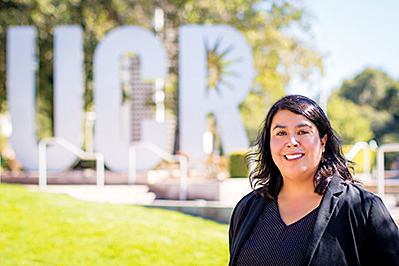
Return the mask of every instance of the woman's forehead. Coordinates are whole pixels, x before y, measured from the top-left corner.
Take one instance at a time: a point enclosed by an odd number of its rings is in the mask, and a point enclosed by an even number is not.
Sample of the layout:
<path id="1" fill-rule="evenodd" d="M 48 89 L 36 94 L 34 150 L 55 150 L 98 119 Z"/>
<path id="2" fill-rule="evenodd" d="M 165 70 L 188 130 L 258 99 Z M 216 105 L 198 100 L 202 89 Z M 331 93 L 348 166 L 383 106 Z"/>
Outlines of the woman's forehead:
<path id="1" fill-rule="evenodd" d="M 272 120 L 271 126 L 271 130 L 272 130 L 277 127 L 300 127 L 305 126 L 316 127 L 314 123 L 304 116 L 303 115 L 294 113 L 288 110 L 279 110 L 274 116 Z"/>

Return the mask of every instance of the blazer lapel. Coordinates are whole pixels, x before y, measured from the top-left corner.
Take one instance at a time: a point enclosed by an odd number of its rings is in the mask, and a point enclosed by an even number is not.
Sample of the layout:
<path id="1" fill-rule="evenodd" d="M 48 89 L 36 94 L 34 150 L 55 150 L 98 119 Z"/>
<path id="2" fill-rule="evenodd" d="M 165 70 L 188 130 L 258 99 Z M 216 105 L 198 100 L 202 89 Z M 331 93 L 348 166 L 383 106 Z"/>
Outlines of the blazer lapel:
<path id="1" fill-rule="evenodd" d="M 344 186 L 340 183 L 344 180 L 338 176 L 334 176 L 329 185 L 325 193 L 321 202 L 319 211 L 314 226 L 313 231 L 309 239 L 307 249 L 302 260 L 301 265 L 309 265 L 312 259 L 327 226 L 334 211 L 339 201 L 339 195 L 343 192 Z"/>

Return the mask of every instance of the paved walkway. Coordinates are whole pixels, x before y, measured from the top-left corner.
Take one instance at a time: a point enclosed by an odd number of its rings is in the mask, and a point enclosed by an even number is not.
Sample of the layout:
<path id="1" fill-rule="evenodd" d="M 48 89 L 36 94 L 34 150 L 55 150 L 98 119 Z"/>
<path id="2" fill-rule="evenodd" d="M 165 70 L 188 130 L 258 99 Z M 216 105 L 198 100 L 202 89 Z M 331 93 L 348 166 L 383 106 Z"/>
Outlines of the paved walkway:
<path id="1" fill-rule="evenodd" d="M 68 194 L 70 196 L 81 200 L 95 202 L 103 202 L 115 204 L 136 205 L 141 205 L 149 207 L 154 207 L 175 210 L 190 214 L 227 223 L 231 212 L 237 202 L 227 202 L 196 200 L 187 201 L 171 200 L 155 200 L 155 194 L 148 191 L 148 187 L 144 185 L 137 185 L 133 186 L 123 185 L 107 185 L 101 188 L 94 185 L 48 185 L 41 191 L 52 193 Z M 395 221 L 399 224 L 399 208 L 396 204 L 396 197 L 392 195 L 386 195 L 384 201 Z M 29 190 L 37 192 L 40 190 L 38 185 L 25 185 Z"/>
<path id="2" fill-rule="evenodd" d="M 38 185 L 24 185 L 28 190 L 36 192 L 40 191 L 44 192 L 62 194 L 66 194 L 70 196 L 84 201 L 131 205 L 149 205 L 153 203 L 156 197 L 155 193 L 149 191 L 148 186 L 142 185 L 136 185 L 132 186 L 126 185 L 108 185 L 100 187 L 93 185 L 47 185 L 41 190 Z"/>
<path id="3" fill-rule="evenodd" d="M 36 192 L 40 191 L 49 193 L 66 194 L 70 196 L 81 200 L 93 202 L 107 203 L 129 205 L 141 205 L 146 207 L 167 209 L 205 218 L 223 223 L 229 223 L 231 213 L 236 202 L 225 202 L 215 201 L 195 200 L 182 201 L 176 200 L 155 200 L 155 193 L 147 191 L 150 189 L 145 185 L 136 185 L 132 186 L 126 185 L 107 185 L 103 187 L 98 187 L 95 185 L 48 185 L 43 189 L 41 190 L 38 185 L 24 185 L 28 190 Z"/>

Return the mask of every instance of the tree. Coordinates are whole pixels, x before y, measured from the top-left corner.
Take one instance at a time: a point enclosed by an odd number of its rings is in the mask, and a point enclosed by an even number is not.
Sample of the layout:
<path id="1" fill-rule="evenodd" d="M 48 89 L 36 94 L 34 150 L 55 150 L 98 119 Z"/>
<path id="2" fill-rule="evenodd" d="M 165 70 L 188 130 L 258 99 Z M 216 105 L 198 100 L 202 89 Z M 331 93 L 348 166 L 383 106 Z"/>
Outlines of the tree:
<path id="1" fill-rule="evenodd" d="M 356 142 L 363 141 L 367 142 L 375 136 L 371 130 L 370 122 L 364 117 L 363 117 L 361 108 L 351 101 L 344 98 L 340 97 L 336 90 L 329 98 L 327 109 L 327 113 L 330 120 L 333 128 L 337 131 L 341 138 L 344 144 L 355 144 Z"/>
<path id="2" fill-rule="evenodd" d="M 386 75 L 384 72 L 375 69 L 367 68 L 351 80 L 344 80 L 343 84 L 339 92 L 339 96 L 350 101 L 358 106 L 361 114 L 363 116 L 368 120 L 376 140 L 379 144 L 399 142 L 399 83 Z"/>
<path id="3" fill-rule="evenodd" d="M 283 95 L 285 88 L 294 74 L 299 74 L 305 78 L 316 68 L 322 69 L 321 58 L 314 48 L 308 46 L 289 30 L 295 26 L 302 32 L 309 34 L 309 14 L 300 2 L 291 0 L 272 0 L 268 1 L 252 0 L 248 1 L 240 0 L 145 0 L 130 1 L 118 0 L 111 1 L 99 0 L 72 1 L 62 0 L 9 0 L 0 2 L 0 113 L 6 109 L 5 101 L 5 80 L 6 28 L 11 25 L 31 25 L 37 27 L 40 65 L 39 75 L 39 85 L 37 89 L 39 114 L 38 125 L 46 125 L 44 129 L 38 134 L 39 138 L 52 134 L 53 114 L 52 100 L 53 96 L 53 75 L 52 71 L 53 59 L 53 30 L 56 25 L 77 24 L 83 26 L 85 59 L 86 83 L 85 103 L 87 111 L 92 109 L 92 95 L 93 85 L 92 62 L 94 50 L 97 44 L 107 32 L 121 25 L 134 24 L 153 30 L 164 43 L 169 55 L 169 77 L 166 84 L 166 106 L 170 112 L 179 117 L 178 94 L 178 27 L 183 24 L 228 24 L 240 30 L 247 38 L 253 50 L 257 75 L 253 91 L 246 101 L 240 106 L 247 129 L 252 137 L 270 104 Z M 163 9 L 165 21 L 163 29 L 156 31 L 153 27 L 153 13 L 158 8 Z M 217 60 L 208 62 L 210 69 L 216 69 L 212 76 L 219 77 L 218 67 L 209 64 L 218 64 Z M 178 123 L 176 129 L 175 151 L 179 150 L 178 133 Z"/>

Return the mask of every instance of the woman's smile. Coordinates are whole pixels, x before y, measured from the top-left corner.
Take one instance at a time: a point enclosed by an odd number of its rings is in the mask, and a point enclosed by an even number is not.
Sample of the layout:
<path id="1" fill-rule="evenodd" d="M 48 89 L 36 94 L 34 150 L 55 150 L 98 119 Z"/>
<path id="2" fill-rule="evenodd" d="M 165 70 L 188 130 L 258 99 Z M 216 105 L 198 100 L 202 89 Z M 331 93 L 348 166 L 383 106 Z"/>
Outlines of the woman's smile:
<path id="1" fill-rule="evenodd" d="M 291 161 L 292 160 L 298 160 L 304 156 L 304 154 L 289 154 L 285 155 L 286 159 Z"/>
<path id="2" fill-rule="evenodd" d="M 299 180 L 312 180 L 318 168 L 327 138 L 325 135 L 321 140 L 317 126 L 305 117 L 287 110 L 282 110 L 277 112 L 273 118 L 271 126 L 270 148 L 273 160 L 280 171 L 284 179 Z"/>

